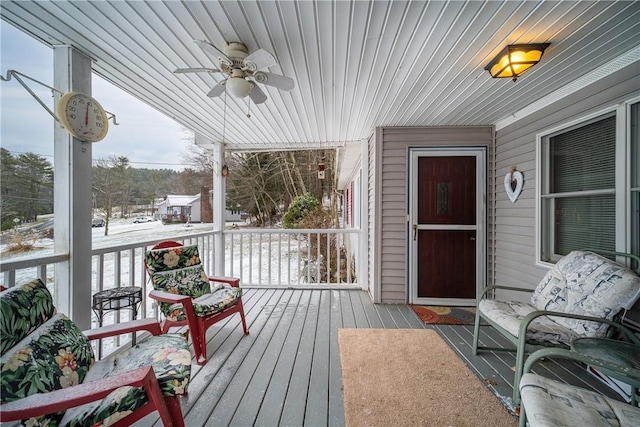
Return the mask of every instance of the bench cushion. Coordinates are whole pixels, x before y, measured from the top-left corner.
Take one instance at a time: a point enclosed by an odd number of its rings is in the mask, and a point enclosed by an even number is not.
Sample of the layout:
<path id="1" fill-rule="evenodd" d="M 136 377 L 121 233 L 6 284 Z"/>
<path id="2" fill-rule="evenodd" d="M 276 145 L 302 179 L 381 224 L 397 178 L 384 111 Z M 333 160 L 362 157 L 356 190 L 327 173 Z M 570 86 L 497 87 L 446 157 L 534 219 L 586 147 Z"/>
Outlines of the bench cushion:
<path id="1" fill-rule="evenodd" d="M 56 312 L 51 295 L 43 282 L 39 278 L 28 283 L 10 288 L 1 293 L 0 304 L 0 355 L 4 355 L 7 351 L 51 318 Z"/>
<path id="2" fill-rule="evenodd" d="M 592 427 L 603 426 L 609 427 L 616 426 L 640 426 L 640 408 L 608 398 L 600 394 L 560 382 L 531 373 L 523 374 L 520 384 L 521 398 L 530 427 L 588 426 Z"/>
<path id="3" fill-rule="evenodd" d="M 94 354 L 88 340 L 74 323 L 63 314 L 59 313 L 39 327 L 27 337 L 6 352 L 0 359 L 0 399 L 2 403 L 17 400 L 23 397 L 69 387 L 83 382 L 90 368 L 94 362 Z M 39 418 L 41 424 L 47 422 L 51 426 L 57 425 L 63 413 L 59 413 Z"/>
<path id="4" fill-rule="evenodd" d="M 134 347 L 110 356 L 96 363 L 86 376 L 85 381 L 94 381 L 149 365 L 152 366 L 162 392 L 164 396 L 173 396 L 187 393 L 191 369 L 191 354 L 188 344 L 183 336 L 179 334 L 165 334 L 157 336 L 153 336 L 140 342 Z M 69 409 L 62 420 L 62 425 L 77 426 L 83 426 L 97 424 L 108 425 L 129 414 L 147 402 L 147 397 L 144 389 L 126 386 L 117 389 L 101 401 L 92 402 L 75 408 Z"/>
<path id="5" fill-rule="evenodd" d="M 582 315 L 612 320 L 623 309 L 628 309 L 640 298 L 640 278 L 629 269 L 593 252 L 573 251 L 561 259 L 549 270 L 532 295 L 530 303 L 539 310 L 548 310 Z M 609 326 L 598 322 L 593 322 L 557 317 L 552 319 L 562 326 L 573 330 L 581 336 L 604 337 Z"/>
<path id="6" fill-rule="evenodd" d="M 505 329 L 515 337 L 519 337 L 519 328 L 523 318 L 528 314 L 538 310 L 534 306 L 526 302 L 514 301 L 503 301 L 482 299 L 478 306 L 478 310 L 489 320 Z M 567 345 L 580 336 L 574 331 L 556 322 L 545 316 L 541 316 L 533 320 L 529 325 L 527 332 L 527 341 L 547 342 L 556 344 Z"/>

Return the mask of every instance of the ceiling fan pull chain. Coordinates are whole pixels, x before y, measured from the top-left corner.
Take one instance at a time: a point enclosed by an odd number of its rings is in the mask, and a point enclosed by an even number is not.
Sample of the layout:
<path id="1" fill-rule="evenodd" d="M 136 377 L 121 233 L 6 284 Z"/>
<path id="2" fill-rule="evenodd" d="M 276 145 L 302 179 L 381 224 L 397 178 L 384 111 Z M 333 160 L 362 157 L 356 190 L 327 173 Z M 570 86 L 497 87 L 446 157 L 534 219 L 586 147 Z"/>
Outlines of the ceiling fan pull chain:
<path id="1" fill-rule="evenodd" d="M 251 102 L 251 98 L 249 98 L 248 101 L 248 112 L 246 116 L 248 117 L 246 118 L 251 118 L 250 108 Z"/>
<path id="2" fill-rule="evenodd" d="M 225 139 L 226 123 L 226 119 L 227 99 L 227 94 L 225 90 L 224 94 L 224 98 L 223 117 L 223 122 L 222 141 L 222 145 L 225 146 Z"/>

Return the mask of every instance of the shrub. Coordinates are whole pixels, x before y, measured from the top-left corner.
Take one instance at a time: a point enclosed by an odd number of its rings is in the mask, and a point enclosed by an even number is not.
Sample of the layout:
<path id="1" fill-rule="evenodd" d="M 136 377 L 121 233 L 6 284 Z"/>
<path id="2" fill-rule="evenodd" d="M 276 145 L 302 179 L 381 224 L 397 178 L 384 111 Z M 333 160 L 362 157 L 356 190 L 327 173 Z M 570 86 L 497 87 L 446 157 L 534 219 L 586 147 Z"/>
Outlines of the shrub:
<path id="1" fill-rule="evenodd" d="M 16 229 L 14 229 L 9 232 L 10 240 L 9 244 L 5 248 L 4 253 L 16 253 L 27 252 L 35 249 L 35 244 L 38 238 L 37 233 L 32 233 L 22 232 Z"/>
<path id="2" fill-rule="evenodd" d="M 320 203 L 314 196 L 309 193 L 306 193 L 297 197 L 293 200 L 283 218 L 283 228 L 299 228 L 299 223 L 309 212 L 313 212 L 320 209 Z"/>

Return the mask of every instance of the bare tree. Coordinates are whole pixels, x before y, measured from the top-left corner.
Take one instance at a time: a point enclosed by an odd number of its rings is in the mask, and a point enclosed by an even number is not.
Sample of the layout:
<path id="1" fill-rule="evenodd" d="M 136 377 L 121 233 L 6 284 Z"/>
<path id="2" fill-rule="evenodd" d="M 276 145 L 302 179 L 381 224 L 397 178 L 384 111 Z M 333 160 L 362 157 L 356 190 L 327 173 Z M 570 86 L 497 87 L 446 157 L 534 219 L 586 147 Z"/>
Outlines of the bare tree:
<path id="1" fill-rule="evenodd" d="M 94 198 L 95 209 L 105 220 L 104 236 L 108 235 L 110 219 L 112 217 L 114 208 L 123 200 L 124 187 L 122 181 L 124 165 L 128 163 L 128 158 L 112 156 L 106 159 L 99 159 L 94 161 L 92 187 Z"/>

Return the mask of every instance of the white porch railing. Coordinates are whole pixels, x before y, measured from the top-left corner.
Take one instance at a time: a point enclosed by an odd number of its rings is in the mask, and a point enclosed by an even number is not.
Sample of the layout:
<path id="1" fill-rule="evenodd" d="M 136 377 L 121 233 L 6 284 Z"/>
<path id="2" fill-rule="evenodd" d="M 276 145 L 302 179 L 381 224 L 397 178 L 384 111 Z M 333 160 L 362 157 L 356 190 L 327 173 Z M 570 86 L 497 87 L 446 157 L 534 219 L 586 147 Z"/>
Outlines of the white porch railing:
<path id="1" fill-rule="evenodd" d="M 355 261 L 353 248 L 357 248 L 360 230 L 321 229 L 290 230 L 286 229 L 239 229 L 223 231 L 225 239 L 223 271 L 217 272 L 215 268 L 216 262 L 215 241 L 222 233 L 213 231 L 191 234 L 161 240 L 173 240 L 186 244 L 198 245 L 203 263 L 208 274 L 239 277 L 243 287 L 314 287 L 325 286 L 358 287 Z M 157 316 L 156 309 L 146 296 L 148 292 L 148 279 L 143 263 L 144 253 L 159 241 L 153 240 L 96 249 L 92 250 L 92 294 L 110 288 L 133 286 L 141 287 L 144 296 L 139 311 L 143 317 Z M 9 287 L 36 278 L 42 279 L 52 293 L 56 306 L 61 306 L 59 298 L 62 293 L 55 289 L 55 264 L 69 261 L 69 256 L 53 254 L 0 261 L 0 286 Z M 106 312 L 103 317 L 103 325 L 114 324 L 131 319 L 131 310 Z M 98 323 L 98 316 L 93 312 L 91 321 L 95 327 Z M 108 346 L 119 345 L 119 339 L 114 343 L 107 343 Z"/>

